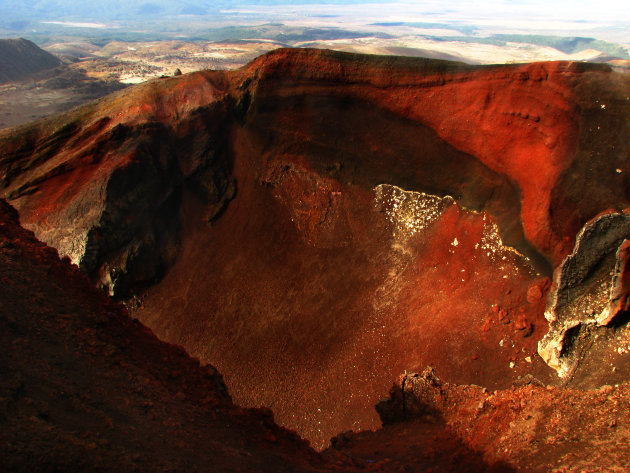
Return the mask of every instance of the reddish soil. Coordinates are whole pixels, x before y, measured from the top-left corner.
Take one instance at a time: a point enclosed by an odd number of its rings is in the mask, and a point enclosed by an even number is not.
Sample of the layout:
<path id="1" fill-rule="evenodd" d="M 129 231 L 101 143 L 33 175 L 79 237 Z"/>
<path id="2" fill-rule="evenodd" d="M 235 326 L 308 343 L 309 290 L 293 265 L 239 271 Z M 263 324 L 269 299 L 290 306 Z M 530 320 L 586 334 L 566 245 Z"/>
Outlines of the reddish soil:
<path id="1" fill-rule="evenodd" d="M 235 159 L 234 173 L 239 183 L 238 195 L 211 228 L 197 217 L 203 213 L 184 198 L 182 246 L 177 262 L 161 282 L 145 296 L 143 308 L 134 313 L 164 339 L 180 342 L 195 356 L 215 362 L 239 404 L 271 406 L 281 424 L 296 429 L 321 448 L 331 436 L 346 429 L 377 428 L 379 424 L 373 406 L 400 372 L 433 364 L 452 379 L 499 387 L 529 372 L 547 380 L 547 368 L 536 355 L 536 343 L 547 327 L 542 315 L 548 282 L 522 267 L 516 273 L 510 261 L 501 261 L 509 268 L 510 280 L 495 269 L 496 261 L 480 249 L 475 259 L 467 260 L 482 239 L 483 216 L 453 207 L 432 226 L 429 247 L 417 237 L 404 252 L 393 248 L 391 229 L 383 220 L 383 215 L 373 209 L 373 196 L 355 186 L 344 186 L 315 174 L 297 171 L 274 190 L 256 184 L 248 166 Z M 324 225 L 311 225 L 306 212 L 318 213 L 319 199 L 324 199 L 328 215 Z M 529 286 L 542 289 L 527 303 Z M 303 208 L 287 207 L 287 202 L 298 202 Z M 456 237 L 461 243 L 455 248 L 450 244 Z M 309 191 L 309 181 L 318 192 Z"/>
<path id="2" fill-rule="evenodd" d="M 217 370 L 190 357 L 179 347 L 161 342 L 119 305 L 94 288 L 78 269 L 19 226 L 16 211 L 0 200 L 0 370 L 0 467 L 4 472 L 107 471 L 186 471 L 255 472 L 270 471 L 496 472 L 627 472 L 630 435 L 630 385 L 625 384 L 586 391 L 529 385 L 493 392 L 477 386 L 459 386 L 441 382 L 435 375 L 401 377 L 392 389 L 390 399 L 378 407 L 391 421 L 377 432 L 346 433 L 336 436 L 333 448 L 318 455 L 294 434 L 276 426 L 270 410 L 244 410 L 233 405 Z"/>

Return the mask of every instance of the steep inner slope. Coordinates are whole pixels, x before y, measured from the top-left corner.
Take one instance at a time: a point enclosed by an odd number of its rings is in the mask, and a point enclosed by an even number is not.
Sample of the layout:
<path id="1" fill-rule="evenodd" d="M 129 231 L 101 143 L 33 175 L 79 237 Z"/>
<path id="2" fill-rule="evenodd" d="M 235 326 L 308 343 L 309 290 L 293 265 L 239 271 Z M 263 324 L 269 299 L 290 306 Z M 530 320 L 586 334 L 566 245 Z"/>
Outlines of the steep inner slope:
<path id="1" fill-rule="evenodd" d="M 0 201 L 0 371 L 0 469 L 7 472 L 98 471 L 207 471 L 210 464 L 213 471 L 329 471 L 329 466 L 293 433 L 277 427 L 269 410 L 245 410 L 234 406 L 220 376 L 214 368 L 189 357 L 183 349 L 160 341 L 144 326 L 129 317 L 125 309 L 100 291 L 65 258 L 60 260 L 55 250 L 37 241 L 32 233 L 20 227 L 17 213 L 4 201 Z"/>
<path id="2" fill-rule="evenodd" d="M 447 381 L 505 387 L 529 374 L 548 384 L 556 376 L 537 354 L 538 343 L 548 329 L 544 314 L 552 271 L 573 248 L 575 236 L 583 225 L 603 211 L 628 208 L 628 148 L 629 78 L 602 66 L 573 63 L 475 67 L 441 61 L 361 56 L 310 50 L 280 50 L 264 56 L 240 71 L 199 73 L 149 83 L 63 116 L 0 135 L 3 192 L 19 210 L 24 224 L 77 263 L 100 285 L 122 298 L 140 292 L 135 314 L 165 340 L 182 344 L 190 353 L 218 366 L 238 403 L 271 406 L 281 424 L 297 429 L 319 447 L 339 431 L 380 425 L 372 406 L 399 373 L 432 364 Z M 612 373 L 594 365 L 578 374 L 587 384 L 628 377 L 627 362 Z"/>

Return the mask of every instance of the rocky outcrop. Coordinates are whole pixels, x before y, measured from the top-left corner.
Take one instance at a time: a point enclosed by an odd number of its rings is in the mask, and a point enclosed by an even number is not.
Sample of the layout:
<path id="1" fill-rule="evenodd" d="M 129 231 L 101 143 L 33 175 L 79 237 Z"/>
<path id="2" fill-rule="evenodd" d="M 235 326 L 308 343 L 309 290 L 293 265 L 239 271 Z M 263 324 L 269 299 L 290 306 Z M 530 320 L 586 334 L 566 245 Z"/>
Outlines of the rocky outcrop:
<path id="1" fill-rule="evenodd" d="M 432 367 L 428 367 L 421 374 L 415 373 L 405 373 L 398 378 L 390 392 L 390 398 L 379 402 L 375 407 L 384 425 L 388 425 L 407 420 L 421 418 L 425 420 L 435 420 L 446 407 L 446 392 L 443 388 L 442 383 Z"/>
<path id="2" fill-rule="evenodd" d="M 557 269 L 549 296 L 549 304 L 544 316 L 549 322 L 549 331 L 539 343 L 538 353 L 562 377 L 568 377 L 572 375 L 583 353 L 584 345 L 592 341 L 586 336 L 579 337 L 580 330 L 584 331 L 588 325 L 608 326 L 616 322 L 623 323 L 621 317 L 626 316 L 630 306 L 628 302 L 630 295 L 628 283 L 628 248 L 630 244 L 630 217 L 626 212 L 605 214 L 588 223 L 577 236 L 574 250 Z M 613 351 L 619 347 L 613 346 Z"/>
<path id="3" fill-rule="evenodd" d="M 76 262 L 93 280 L 120 297 L 139 292 L 137 316 L 164 339 L 182 345 L 198 358 L 217 364 L 238 403 L 274 406 L 278 421 L 302 432 L 321 448 L 337 432 L 380 425 L 371 405 L 401 371 L 432 365 L 450 382 L 472 383 L 499 390 L 529 375 L 550 383 L 556 376 L 537 354 L 538 343 L 549 329 L 544 313 L 553 270 L 571 253 L 578 231 L 597 215 L 630 207 L 628 175 L 630 156 L 630 78 L 603 65 L 565 62 L 498 66 L 474 66 L 435 60 L 366 56 L 314 50 L 276 50 L 237 71 L 196 73 L 157 80 L 125 91 L 59 117 L 0 133 L 0 191 L 18 208 L 24 225 Z M 584 363 L 583 383 L 598 383 L 630 376 L 630 364 L 606 359 L 606 373 L 592 378 L 593 367 Z M 623 294 L 611 297 L 623 305 Z"/>
<path id="4" fill-rule="evenodd" d="M 437 471 L 548 472 L 551 466 L 555 471 L 578 472 L 590 469 L 619 472 L 627 468 L 628 443 L 623 440 L 628 434 L 630 426 L 625 420 L 629 406 L 624 400 L 630 389 L 629 383 L 586 390 L 582 390 L 544 386 L 535 378 L 524 379 L 511 389 L 492 391 L 478 386 L 458 385 L 441 380 L 431 367 L 421 373 L 407 372 L 399 377 L 390 391 L 390 398 L 379 403 L 377 408 L 385 425 L 382 430 L 374 432 L 346 432 L 335 441 L 336 448 L 349 455 L 364 455 L 369 451 L 375 463 L 384 462 L 395 471 Z"/>
<path id="5" fill-rule="evenodd" d="M 38 72 L 53 68 L 60 65 L 61 61 L 56 57 L 40 48 L 32 42 L 22 38 L 17 39 L 0 39 L 0 83 L 22 80 Z"/>

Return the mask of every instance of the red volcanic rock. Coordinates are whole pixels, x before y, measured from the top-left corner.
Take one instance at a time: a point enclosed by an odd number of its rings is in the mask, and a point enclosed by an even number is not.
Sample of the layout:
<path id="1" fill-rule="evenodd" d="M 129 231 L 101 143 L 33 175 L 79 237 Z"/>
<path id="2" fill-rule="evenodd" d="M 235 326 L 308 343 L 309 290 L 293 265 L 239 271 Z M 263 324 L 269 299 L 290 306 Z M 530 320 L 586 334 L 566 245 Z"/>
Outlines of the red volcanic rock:
<path id="1" fill-rule="evenodd" d="M 238 71 L 197 73 L 159 80 L 133 88 L 57 118 L 0 133 L 1 192 L 19 209 L 23 223 L 118 297 L 140 296 L 142 308 L 134 313 L 163 339 L 183 345 L 191 354 L 218 366 L 239 403 L 272 406 L 280 423 L 297 429 L 320 447 L 337 432 L 379 425 L 372 406 L 401 371 L 433 365 L 448 382 L 474 383 L 500 389 L 530 374 L 546 382 L 556 376 L 535 353 L 548 328 L 544 313 L 552 272 L 573 249 L 575 237 L 586 222 L 604 212 L 630 207 L 629 154 L 630 78 L 601 65 L 577 63 L 477 66 L 423 59 L 362 56 L 316 50 L 277 50 Z M 591 366 L 580 379 L 587 383 Z"/>
<path id="2" fill-rule="evenodd" d="M 527 300 L 530 304 L 534 304 L 538 302 L 542 298 L 543 294 L 543 292 L 541 289 L 540 285 L 536 284 L 534 284 L 528 288 L 527 293 Z"/>
<path id="3" fill-rule="evenodd" d="M 581 198 L 571 205 L 573 228 L 563 230 L 568 212 L 556 183 L 564 177 L 568 168 L 584 166 L 585 154 L 610 153 L 608 163 L 599 162 L 597 168 L 608 171 L 602 178 L 616 187 L 623 203 L 629 201 L 625 190 L 614 174 L 615 168 L 627 169 L 628 147 L 624 139 L 601 129 L 627 115 L 629 78 L 621 74 L 612 74 L 607 66 L 579 63 L 542 63 L 527 65 L 472 67 L 452 63 L 404 58 L 356 59 L 340 53 L 312 51 L 279 51 L 256 60 L 249 68 L 261 69 L 257 97 L 261 101 L 268 94 L 278 101 L 304 100 L 298 91 L 328 98 L 343 96 L 346 103 L 356 100 L 369 103 L 432 129 L 438 137 L 457 149 L 475 157 L 485 167 L 517 184 L 521 209 L 492 208 L 507 204 L 505 194 L 502 202 L 478 194 L 484 191 L 469 183 L 459 183 L 455 189 L 445 187 L 453 176 L 437 170 L 434 155 L 425 155 L 420 148 L 402 153 L 390 140 L 381 160 L 394 163 L 414 184 L 404 188 L 432 187 L 455 195 L 474 208 L 485 207 L 499 217 L 514 218 L 514 210 L 519 211 L 524 236 L 555 265 L 570 251 L 573 237 L 586 220 L 594 216 L 593 207 L 602 206 L 602 194 L 596 197 L 594 203 L 583 202 Z M 287 113 L 279 122 L 286 125 L 279 130 L 289 141 L 290 135 L 308 137 L 323 126 L 306 118 L 291 123 Z M 520 229 L 504 228 L 512 244 L 522 245 Z M 612 128 L 627 136 L 626 124 L 617 122 Z M 363 129 L 370 127 L 350 119 L 348 127 Z M 319 111 L 306 103 L 298 113 Z M 400 140 L 412 150 L 413 138 Z M 603 204 L 613 206 L 619 205 L 619 197 Z M 439 159 L 448 167 L 446 153 L 442 152 Z M 431 169 L 430 176 L 422 176 L 419 171 Z M 593 135 L 595 126 L 600 126 L 598 132 L 606 137 Z M 351 142 L 339 147 L 349 148 L 357 145 Z M 369 162 L 369 152 L 360 157 Z M 609 191 L 599 192 L 609 198 Z M 576 190 L 566 189 L 573 196 Z M 302 130 L 305 124 L 312 130 Z"/>
<path id="4" fill-rule="evenodd" d="M 336 442 L 335 448 L 354 457 L 371 459 L 376 462 L 387 461 L 387 466 L 394 471 L 410 471 L 537 472 L 609 471 L 620 472 L 627 470 L 628 444 L 625 440 L 630 430 L 627 422 L 622 422 L 630 413 L 626 399 L 630 392 L 629 383 L 615 386 L 605 385 L 597 389 L 585 390 L 545 387 L 526 379 L 517 387 L 493 392 L 481 387 L 457 385 L 441 381 L 431 367 L 420 373 L 407 372 L 397 380 L 390 392 L 390 398 L 380 402 L 377 408 L 385 424 L 383 429 L 375 432 L 345 433 L 342 442 Z"/>

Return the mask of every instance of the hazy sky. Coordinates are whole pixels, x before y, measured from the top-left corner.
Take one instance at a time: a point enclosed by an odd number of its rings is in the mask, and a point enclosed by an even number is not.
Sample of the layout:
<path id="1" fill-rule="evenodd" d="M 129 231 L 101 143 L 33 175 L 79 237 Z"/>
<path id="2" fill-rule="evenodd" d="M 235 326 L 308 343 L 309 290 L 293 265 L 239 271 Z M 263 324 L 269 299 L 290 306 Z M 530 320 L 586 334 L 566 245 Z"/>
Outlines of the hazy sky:
<path id="1" fill-rule="evenodd" d="M 376 21 L 385 22 L 406 22 L 451 23 L 477 26 L 479 34 L 505 32 L 589 36 L 630 44 L 630 0 L 491 0 L 479 1 L 457 0 L 395 0 L 391 1 L 331 0 L 275 0 L 23 0 L 0 0 L 0 26 L 17 24 L 24 19 L 30 22 L 45 21 L 81 22 L 85 25 L 97 22 L 104 27 L 120 25 L 127 20 L 135 22 L 169 20 L 176 18 L 180 21 L 197 21 L 210 18 L 228 23 L 293 22 L 318 19 L 320 26 L 355 26 Z"/>
<path id="2" fill-rule="evenodd" d="M 402 13 L 406 11 L 412 12 L 425 11 L 474 17 L 486 15 L 493 16 L 503 14 L 512 17 L 521 15 L 589 20 L 598 19 L 623 20 L 630 21 L 630 1 L 625 0 L 490 0 L 480 1 L 458 0 L 400 0 L 396 1 L 322 0 L 317 8 L 323 12 L 336 9 L 335 5 L 354 4 L 381 4 L 381 12 L 386 15 L 391 11 L 394 3 L 394 10 Z M 186 7 L 195 7 L 201 10 L 212 10 L 217 8 L 244 8 L 247 4 L 258 8 L 271 5 L 290 4 L 294 7 L 300 4 L 317 4 L 318 0 L 237 0 L 233 1 L 223 0 L 0 0 L 0 8 L 6 12 L 25 10 L 46 12 L 53 15 L 55 10 L 67 15 L 69 7 L 77 15 L 112 13 L 121 8 L 133 8 L 140 9 L 148 5 L 153 5 L 164 11 L 176 11 Z"/>
<path id="3" fill-rule="evenodd" d="M 431 14 L 436 17 L 459 19 L 496 19 L 502 17 L 513 21 L 519 17 L 536 18 L 547 20 L 599 21 L 606 20 L 614 22 L 620 21 L 630 21 L 630 1 L 618 0 L 518 0 L 514 1 L 500 0 L 473 1 L 457 0 L 443 1 L 429 0 L 421 1 L 400 0 L 388 2 L 358 2 L 364 4 L 368 11 L 379 11 L 385 17 L 400 15 L 404 18 L 407 15 Z M 309 10 L 317 10 L 333 12 L 353 7 L 341 6 L 339 1 L 337 5 L 333 4 L 321 5 L 312 4 L 305 7 Z M 265 8 L 265 2 L 261 1 L 257 7 L 261 10 Z M 247 0 L 243 0 L 243 4 L 248 4 Z"/>

